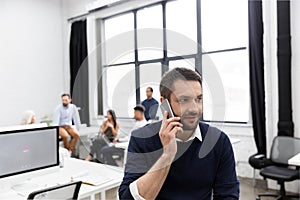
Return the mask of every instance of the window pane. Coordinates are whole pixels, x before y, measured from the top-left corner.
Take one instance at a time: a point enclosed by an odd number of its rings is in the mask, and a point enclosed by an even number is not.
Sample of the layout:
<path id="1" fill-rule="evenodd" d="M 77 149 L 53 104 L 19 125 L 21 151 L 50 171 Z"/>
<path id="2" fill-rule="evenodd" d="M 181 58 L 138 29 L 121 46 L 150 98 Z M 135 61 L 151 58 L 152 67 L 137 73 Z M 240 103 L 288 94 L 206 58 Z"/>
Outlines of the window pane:
<path id="1" fill-rule="evenodd" d="M 191 58 L 192 59 L 186 59 L 171 61 L 169 63 L 169 70 L 179 67 L 183 67 L 195 70 L 195 59 Z"/>
<path id="2" fill-rule="evenodd" d="M 203 102 L 204 120 L 230 121 L 249 122 L 249 110 L 250 106 L 249 104 L 250 94 L 249 90 L 248 53 L 247 49 L 240 51 L 236 51 L 204 55 L 203 58 L 203 76 L 204 80 L 203 95 Z"/>
<path id="3" fill-rule="evenodd" d="M 130 14 L 125 14 L 120 16 L 105 20 L 105 52 L 106 64 L 112 64 L 119 63 L 130 62 L 134 61 L 134 36 L 133 32 L 134 28 L 134 22 L 133 13 L 128 13 Z"/>
<path id="4" fill-rule="evenodd" d="M 247 0 L 201 0 L 201 15 L 202 45 L 204 52 L 241 47 L 248 47 L 248 11 Z"/>
<path id="5" fill-rule="evenodd" d="M 106 85 L 105 89 L 107 90 L 105 95 L 104 102 L 107 101 L 104 105 L 104 114 L 109 109 L 114 109 L 118 117 L 127 117 L 132 116 L 132 110 L 136 103 L 135 77 L 135 65 L 123 65 L 119 66 L 109 67 L 105 68 L 106 80 Z"/>
<path id="6" fill-rule="evenodd" d="M 162 58 L 163 56 L 163 36 L 162 27 L 163 29 L 162 20 L 162 7 L 160 4 L 159 6 L 155 6 L 147 8 L 142 9 L 137 12 L 137 28 L 139 29 L 137 33 L 138 45 L 138 51 L 139 49 L 138 56 L 139 60 L 146 60 L 158 58 Z M 144 29 L 147 28 L 147 30 Z"/>
<path id="7" fill-rule="evenodd" d="M 176 0 L 178 1 L 168 2 L 166 6 L 166 28 L 177 33 L 175 34 L 172 32 L 167 32 L 167 41 L 168 49 L 175 54 L 180 55 L 184 55 L 193 54 L 197 53 L 197 23 L 196 4 L 196 0 Z M 186 42 L 183 40 L 189 40 L 193 42 L 189 44 L 186 48 Z M 176 52 L 176 49 L 183 47 L 182 52 Z M 184 39 L 180 38 L 177 34 L 182 34 L 181 37 L 187 37 Z"/>
<path id="8" fill-rule="evenodd" d="M 146 100 L 146 88 L 148 87 L 152 87 L 154 91 L 153 92 L 153 96 L 158 102 L 160 98 L 159 86 L 161 78 L 161 72 L 162 74 L 161 67 L 161 63 L 153 63 L 151 64 L 145 64 L 140 66 L 140 88 L 141 100 L 142 102 L 145 98 Z"/>

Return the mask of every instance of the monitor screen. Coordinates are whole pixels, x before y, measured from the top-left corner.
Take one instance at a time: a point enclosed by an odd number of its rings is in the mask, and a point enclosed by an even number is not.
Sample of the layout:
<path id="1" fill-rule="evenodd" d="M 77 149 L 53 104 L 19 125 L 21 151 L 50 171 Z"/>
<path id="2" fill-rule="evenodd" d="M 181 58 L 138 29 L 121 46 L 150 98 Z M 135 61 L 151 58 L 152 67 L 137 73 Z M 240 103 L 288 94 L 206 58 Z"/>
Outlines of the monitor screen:
<path id="1" fill-rule="evenodd" d="M 2 162 L 0 166 L 0 178 L 11 176 L 36 170 L 43 169 L 59 165 L 58 137 L 58 127 L 47 127 L 45 128 L 41 128 L 22 130 L 0 132 L 0 145 L 1 149 L 0 154 L 0 159 Z"/>

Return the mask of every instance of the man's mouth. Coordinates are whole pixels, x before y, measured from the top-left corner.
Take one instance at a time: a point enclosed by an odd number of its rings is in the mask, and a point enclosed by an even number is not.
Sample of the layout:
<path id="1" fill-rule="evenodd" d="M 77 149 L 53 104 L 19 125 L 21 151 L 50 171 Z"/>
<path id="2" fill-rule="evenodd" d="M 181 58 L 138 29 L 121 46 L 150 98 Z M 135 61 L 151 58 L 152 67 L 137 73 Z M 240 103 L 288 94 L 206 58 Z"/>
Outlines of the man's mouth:
<path id="1" fill-rule="evenodd" d="M 185 120 L 192 121 L 192 120 L 196 120 L 197 118 L 197 116 L 183 116 L 182 118 Z"/>

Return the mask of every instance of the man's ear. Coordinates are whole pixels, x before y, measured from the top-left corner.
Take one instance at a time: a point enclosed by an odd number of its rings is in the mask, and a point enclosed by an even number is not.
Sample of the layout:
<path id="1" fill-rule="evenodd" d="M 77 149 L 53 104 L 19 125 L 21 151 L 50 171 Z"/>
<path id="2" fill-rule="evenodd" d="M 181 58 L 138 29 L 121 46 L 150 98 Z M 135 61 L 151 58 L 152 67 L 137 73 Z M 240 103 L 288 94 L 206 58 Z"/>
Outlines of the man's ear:
<path id="1" fill-rule="evenodd" d="M 165 100 L 165 98 L 161 96 L 160 98 L 160 102 L 163 102 L 161 101 Z"/>

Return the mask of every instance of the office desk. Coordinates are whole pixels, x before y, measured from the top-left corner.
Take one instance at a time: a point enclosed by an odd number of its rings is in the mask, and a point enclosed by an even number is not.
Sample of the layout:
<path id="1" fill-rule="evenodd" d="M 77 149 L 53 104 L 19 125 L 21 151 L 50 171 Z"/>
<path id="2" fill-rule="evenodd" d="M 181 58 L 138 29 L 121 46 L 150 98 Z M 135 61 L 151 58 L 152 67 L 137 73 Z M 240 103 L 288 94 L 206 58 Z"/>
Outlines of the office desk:
<path id="1" fill-rule="evenodd" d="M 297 154 L 288 160 L 288 163 L 289 165 L 300 166 L 300 153 Z"/>
<path id="2" fill-rule="evenodd" d="M 59 184 L 62 184 L 70 181 L 72 176 L 80 173 L 84 170 L 94 177 L 106 177 L 110 179 L 102 184 L 96 186 L 92 186 L 84 184 L 82 184 L 79 194 L 79 199 L 87 198 L 88 196 L 92 200 L 94 200 L 96 194 L 101 194 L 101 199 L 106 199 L 105 194 L 106 191 L 115 188 L 119 186 L 122 180 L 123 176 L 123 169 L 116 167 L 95 163 L 81 160 L 72 158 L 69 158 L 64 160 L 64 167 L 57 172 L 42 176 L 33 178 L 31 180 L 32 183 L 36 183 L 38 186 L 43 185 L 44 188 Z M 27 195 L 23 196 L 12 190 L 0 195 L 0 199 L 27 199 Z M 33 188 L 32 191 L 38 190 L 42 188 Z"/>

